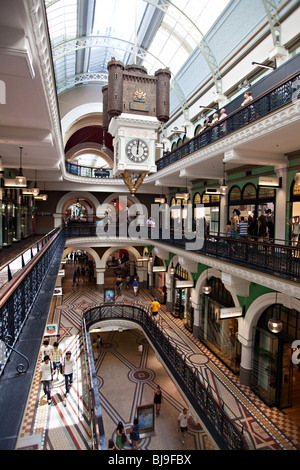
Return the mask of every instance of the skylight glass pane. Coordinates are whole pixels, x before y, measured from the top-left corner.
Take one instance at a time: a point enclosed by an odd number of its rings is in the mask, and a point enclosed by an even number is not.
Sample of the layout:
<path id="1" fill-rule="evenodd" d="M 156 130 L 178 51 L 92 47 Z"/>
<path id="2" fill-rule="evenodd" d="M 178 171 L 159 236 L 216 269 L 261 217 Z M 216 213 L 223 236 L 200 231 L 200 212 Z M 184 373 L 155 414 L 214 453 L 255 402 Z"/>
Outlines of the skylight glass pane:
<path id="1" fill-rule="evenodd" d="M 57 81 L 76 74 L 76 65 L 86 63 L 86 71 L 100 72 L 107 70 L 107 62 L 113 57 L 127 64 L 128 60 L 133 63 L 133 48 L 135 41 L 135 35 L 142 21 L 143 25 L 139 31 L 151 32 L 151 21 L 154 10 L 152 3 L 144 0 L 96 0 L 94 12 L 90 8 L 89 15 L 93 14 L 93 24 L 90 34 L 94 36 L 99 36 L 99 47 L 92 45 L 89 51 L 89 61 L 83 62 L 81 55 L 80 63 L 76 62 L 77 52 L 71 51 L 60 60 L 55 62 L 55 70 Z M 142 62 L 149 74 L 153 74 L 158 68 L 169 67 L 173 76 L 177 73 L 230 1 L 231 0 L 173 0 L 166 10 L 165 5 L 161 7 L 163 13 L 162 22 L 158 30 L 153 29 L 154 36 L 149 42 L 148 52 L 144 57 Z M 84 15 L 85 9 L 78 10 L 79 0 L 45 0 L 51 43 L 53 47 L 75 38 L 79 35 L 77 29 L 80 22 L 78 15 L 79 10 Z M 118 42 L 118 38 L 124 40 Z"/>

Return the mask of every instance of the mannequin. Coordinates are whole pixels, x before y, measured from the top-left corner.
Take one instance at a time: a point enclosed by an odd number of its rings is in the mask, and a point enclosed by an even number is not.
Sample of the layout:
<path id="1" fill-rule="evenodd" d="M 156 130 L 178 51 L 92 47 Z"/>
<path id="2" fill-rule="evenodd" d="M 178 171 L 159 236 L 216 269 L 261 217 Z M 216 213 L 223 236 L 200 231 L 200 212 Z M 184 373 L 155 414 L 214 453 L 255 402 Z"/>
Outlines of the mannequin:
<path id="1" fill-rule="evenodd" d="M 239 218 L 240 212 L 238 209 L 234 209 L 233 211 L 232 224 L 232 231 L 233 229 L 236 233 L 238 229 Z"/>

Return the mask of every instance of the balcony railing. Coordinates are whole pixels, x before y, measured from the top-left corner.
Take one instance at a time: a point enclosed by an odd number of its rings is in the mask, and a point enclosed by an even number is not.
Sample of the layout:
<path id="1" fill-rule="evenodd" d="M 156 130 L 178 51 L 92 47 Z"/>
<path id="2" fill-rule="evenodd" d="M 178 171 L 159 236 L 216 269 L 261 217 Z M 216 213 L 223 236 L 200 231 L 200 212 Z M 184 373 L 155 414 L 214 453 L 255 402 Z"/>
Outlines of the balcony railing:
<path id="1" fill-rule="evenodd" d="M 22 269 L 30 262 L 51 239 L 55 235 L 59 228 L 55 228 L 47 234 L 45 236 L 41 236 L 41 239 L 31 245 L 24 250 L 14 258 L 0 267 L 0 289 L 8 282 Z"/>
<path id="2" fill-rule="evenodd" d="M 189 361 L 171 339 L 167 332 L 150 316 L 147 308 L 141 306 L 115 303 L 111 304 L 102 304 L 85 312 L 82 322 L 87 349 L 86 351 L 89 355 L 90 375 L 92 382 L 91 389 L 93 396 L 92 401 L 94 405 L 94 432 L 95 442 L 99 438 L 103 440 L 104 434 L 98 390 L 90 337 L 88 331 L 93 324 L 102 320 L 113 319 L 125 319 L 134 321 L 142 326 L 147 336 L 156 349 L 188 399 L 219 447 L 224 450 L 244 450 L 253 448 L 252 441 L 246 429 L 233 412 L 220 398 L 216 399 L 219 395 Z M 96 442 L 94 448 L 101 448 L 101 442 Z"/>
<path id="3" fill-rule="evenodd" d="M 66 171 L 71 174 L 82 177 L 97 178 L 113 178 L 112 170 L 110 169 L 102 169 L 79 165 L 75 163 L 67 162 L 66 160 L 65 165 Z"/>
<path id="4" fill-rule="evenodd" d="M 297 88 L 299 85 L 300 75 L 298 71 L 297 73 L 287 79 L 266 92 L 262 95 L 253 100 L 246 106 L 234 111 L 218 123 L 208 128 L 173 151 L 156 161 L 156 165 L 158 171 L 185 157 L 226 136 L 258 120 L 288 104 L 290 104 L 297 95 Z"/>
<path id="5" fill-rule="evenodd" d="M 298 96 L 297 89 L 299 85 L 300 76 L 299 71 L 259 96 L 246 106 L 234 110 L 224 119 L 218 123 L 202 132 L 179 147 L 175 150 L 168 153 L 160 159 L 156 161 L 157 171 L 162 169 L 220 139 L 260 119 L 290 103 Z M 78 176 L 94 178 L 113 178 L 112 170 L 99 169 L 90 167 L 82 166 L 70 162 L 66 162 L 66 171 L 71 174 Z"/>
<path id="6" fill-rule="evenodd" d="M 271 275 L 275 275 L 290 280 L 300 281 L 300 246 L 293 246 L 291 241 L 287 240 L 262 241 L 257 239 L 244 239 L 228 238 L 224 236 L 217 236 L 206 235 L 202 241 L 201 247 L 192 251 L 199 254 L 223 260 L 237 265 L 246 266 L 251 269 L 264 272 Z M 98 231 L 95 225 L 83 224 L 71 226 L 64 229 L 66 238 L 83 237 L 90 237 L 97 236 L 98 240 L 111 240 L 119 237 L 119 233 L 118 226 L 114 226 L 115 230 L 111 230 L 107 232 Z M 151 239 L 175 247 L 190 251 L 188 247 L 194 242 L 196 234 L 191 232 L 189 237 L 171 230 L 168 238 L 164 237 L 161 229 L 159 229 L 154 237 L 151 232 L 146 231 L 147 237 L 141 232 L 141 239 L 146 239 L 148 244 Z M 121 234 L 122 241 L 125 235 Z M 129 235 L 127 240 L 131 241 Z"/>
<path id="7" fill-rule="evenodd" d="M 64 241 L 63 232 L 59 229 L 51 232 L 52 236 L 44 243 L 40 245 L 34 256 L 29 258 L 26 264 L 15 272 L 13 277 L 0 289 L 0 346 L 1 351 L 0 366 L 0 377 L 10 356 L 12 350 L 21 334 L 26 321 L 33 307 L 37 307 L 36 302 L 38 296 L 43 282 L 47 274 L 52 261 L 56 252 L 63 249 Z M 22 253 L 21 257 L 25 256 Z"/>

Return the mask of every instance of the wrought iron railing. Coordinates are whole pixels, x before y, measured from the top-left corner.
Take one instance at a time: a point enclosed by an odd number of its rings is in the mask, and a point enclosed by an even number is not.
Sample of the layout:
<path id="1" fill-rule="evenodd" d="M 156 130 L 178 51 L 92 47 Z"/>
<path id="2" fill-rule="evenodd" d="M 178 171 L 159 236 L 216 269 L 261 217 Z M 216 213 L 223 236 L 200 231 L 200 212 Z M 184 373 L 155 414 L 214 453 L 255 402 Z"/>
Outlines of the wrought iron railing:
<path id="1" fill-rule="evenodd" d="M 95 437 L 96 441 L 99 436 L 104 436 L 104 432 L 99 401 L 96 377 L 92 352 L 91 340 L 88 331 L 93 324 L 102 320 L 113 319 L 129 319 L 141 325 L 149 339 L 174 377 L 176 381 L 218 445 L 222 449 L 244 450 L 254 448 L 249 434 L 232 410 L 222 401 L 217 393 L 192 364 L 174 343 L 166 331 L 149 314 L 149 310 L 141 305 L 114 303 L 112 304 L 102 304 L 89 310 L 84 313 L 82 323 L 87 346 L 87 352 L 89 356 L 91 375 L 93 382 L 91 389 L 93 396 L 92 400 L 95 405 L 94 417 L 96 433 Z M 95 447 L 101 447 L 100 443 Z M 217 394 L 218 399 L 214 398 Z"/>
<path id="2" fill-rule="evenodd" d="M 282 277 L 286 279 L 300 281 L 300 247 L 291 245 L 294 242 L 287 240 L 261 241 L 258 239 L 244 239 L 228 238 L 220 235 L 212 236 L 208 235 L 204 237 L 202 247 L 192 252 L 226 261 L 237 265 L 246 266 L 251 269 L 262 271 L 268 274 Z M 112 232 L 98 231 L 95 225 L 87 224 L 68 226 L 65 230 L 65 234 L 66 238 L 95 236 L 106 241 L 119 236 L 118 225 Z M 171 231 L 169 238 L 164 238 L 160 229 L 154 240 L 168 245 L 189 251 L 188 247 L 193 241 L 192 237 L 196 237 L 196 233 L 191 233 L 189 238 Z M 147 240 L 147 245 L 151 239 L 151 231 L 146 238 L 141 235 L 141 239 Z"/>
<path id="3" fill-rule="evenodd" d="M 24 265 L 22 269 L 17 271 L 11 280 L 7 282 L 0 291 L 0 339 L 1 347 L 0 376 L 1 376 L 9 358 L 22 331 L 24 325 L 33 307 L 36 306 L 36 300 L 43 282 L 53 259 L 55 253 L 59 246 L 59 241 L 64 244 L 64 233 L 60 230 L 56 230 L 47 242 L 40 246 L 38 252 Z M 20 367 L 18 372 L 22 371 Z"/>
<path id="4" fill-rule="evenodd" d="M 168 153 L 160 159 L 156 161 L 157 170 L 160 170 L 220 139 L 260 119 L 290 103 L 298 97 L 297 88 L 299 86 L 300 74 L 298 72 L 273 87 L 255 99 L 245 107 L 236 109 L 226 116 L 227 117 L 218 123 L 208 128 L 176 149 Z M 107 178 L 113 178 L 112 170 L 97 169 L 91 167 L 81 166 L 70 162 L 66 162 L 66 171 L 71 174 L 84 177 Z"/>
<path id="5" fill-rule="evenodd" d="M 193 153 L 218 140 L 223 137 L 241 129 L 245 126 L 254 122 L 290 103 L 298 96 L 297 91 L 299 85 L 300 75 L 298 71 L 297 73 L 287 79 L 264 94 L 251 101 L 248 105 L 232 112 L 227 117 L 216 124 L 208 128 L 173 151 L 156 161 L 156 165 L 158 171 Z"/>
<path id="6" fill-rule="evenodd" d="M 65 165 L 66 171 L 71 174 L 82 177 L 97 178 L 113 178 L 113 174 L 111 169 L 103 169 L 85 166 L 79 165 L 77 163 L 73 163 L 65 161 Z"/>
<path id="7" fill-rule="evenodd" d="M 8 282 L 30 262 L 51 239 L 56 233 L 60 228 L 58 227 L 41 237 L 41 238 L 30 246 L 25 249 L 20 253 L 12 259 L 4 264 L 0 268 L 0 290 Z"/>

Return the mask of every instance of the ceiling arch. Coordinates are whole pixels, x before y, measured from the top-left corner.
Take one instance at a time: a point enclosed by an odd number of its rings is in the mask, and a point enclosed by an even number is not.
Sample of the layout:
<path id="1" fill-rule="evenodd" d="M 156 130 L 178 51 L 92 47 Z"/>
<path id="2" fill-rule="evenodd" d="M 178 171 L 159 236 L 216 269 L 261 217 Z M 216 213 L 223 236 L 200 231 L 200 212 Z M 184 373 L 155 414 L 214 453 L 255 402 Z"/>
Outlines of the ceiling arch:
<path id="1" fill-rule="evenodd" d="M 176 73 L 185 62 L 193 50 L 199 48 L 208 64 L 218 92 L 221 92 L 221 80 L 218 63 L 212 51 L 205 40 L 205 34 L 231 0 L 182 0 L 120 0 L 108 3 L 103 0 L 70 0 L 66 3 L 61 0 L 45 0 L 51 42 L 55 67 L 55 71 L 58 93 L 78 84 L 94 82 L 105 83 L 108 62 L 113 56 L 127 65 L 136 62 L 145 66 L 150 75 L 160 68 L 169 67 L 173 75 L 172 86 L 187 121 L 188 120 L 185 94 L 176 81 Z"/>

